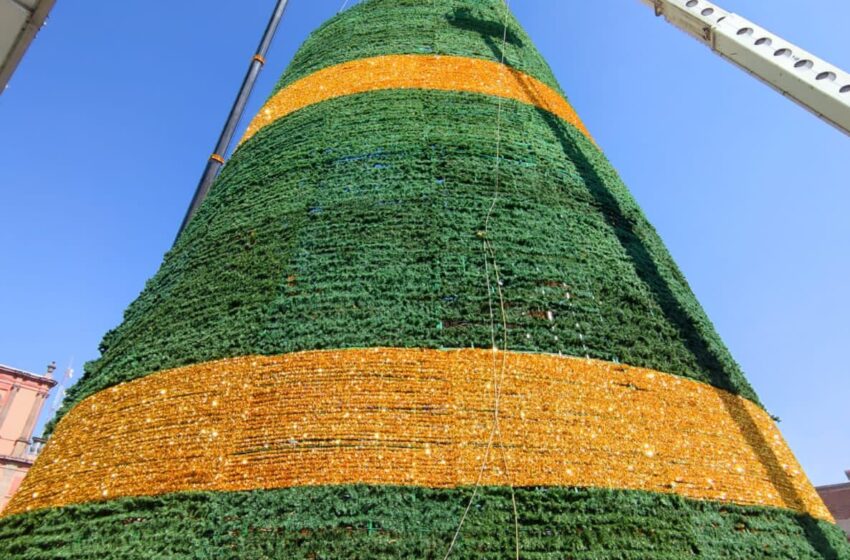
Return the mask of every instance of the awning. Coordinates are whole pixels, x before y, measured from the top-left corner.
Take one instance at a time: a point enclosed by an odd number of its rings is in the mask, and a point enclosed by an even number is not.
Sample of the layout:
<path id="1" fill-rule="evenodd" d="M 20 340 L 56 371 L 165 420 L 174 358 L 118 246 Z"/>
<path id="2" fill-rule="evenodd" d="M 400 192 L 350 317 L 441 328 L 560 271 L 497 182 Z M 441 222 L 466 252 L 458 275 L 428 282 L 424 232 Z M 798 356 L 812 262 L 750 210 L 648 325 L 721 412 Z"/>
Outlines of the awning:
<path id="1" fill-rule="evenodd" d="M 0 94 L 4 91 L 8 82 L 30 44 L 41 27 L 54 4 L 56 0 L 0 0 Z"/>

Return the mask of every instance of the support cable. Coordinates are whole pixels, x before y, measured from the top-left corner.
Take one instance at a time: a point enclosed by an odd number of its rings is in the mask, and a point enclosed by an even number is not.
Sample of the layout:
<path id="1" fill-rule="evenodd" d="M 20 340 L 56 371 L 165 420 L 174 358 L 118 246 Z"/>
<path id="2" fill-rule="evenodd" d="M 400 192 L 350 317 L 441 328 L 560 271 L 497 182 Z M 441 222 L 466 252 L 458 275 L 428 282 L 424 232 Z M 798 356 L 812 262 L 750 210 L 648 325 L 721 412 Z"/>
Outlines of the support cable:
<path id="1" fill-rule="evenodd" d="M 489 238 L 490 225 L 493 213 L 501 195 L 500 166 L 502 142 L 501 133 L 503 106 L 503 99 L 499 97 L 496 124 L 496 139 L 495 184 L 492 200 L 485 219 L 484 229 L 478 234 L 482 239 L 482 245 L 484 261 L 484 273 L 487 291 L 491 333 L 491 347 L 493 355 L 493 423 L 474 487 L 443 560 L 448 560 L 456 545 L 466 520 L 481 488 L 484 474 L 489 465 L 490 455 L 494 447 L 498 447 L 502 459 L 504 474 L 508 479 L 510 488 L 513 513 L 516 560 L 520 559 L 519 522 L 515 490 L 505 451 L 500 424 L 500 414 L 503 384 L 507 369 L 508 335 L 507 313 L 500 274 L 496 259 L 496 253 Z M 494 313 L 493 288 L 490 282 L 490 267 L 495 275 L 495 287 L 498 295 L 501 327 L 502 331 L 502 348 L 498 346 L 496 338 L 496 318 Z M 505 56 L 510 8 L 510 0 L 505 0 L 502 43 L 501 48 L 501 64 L 505 64 Z M 501 360 L 497 359 L 501 353 Z"/>

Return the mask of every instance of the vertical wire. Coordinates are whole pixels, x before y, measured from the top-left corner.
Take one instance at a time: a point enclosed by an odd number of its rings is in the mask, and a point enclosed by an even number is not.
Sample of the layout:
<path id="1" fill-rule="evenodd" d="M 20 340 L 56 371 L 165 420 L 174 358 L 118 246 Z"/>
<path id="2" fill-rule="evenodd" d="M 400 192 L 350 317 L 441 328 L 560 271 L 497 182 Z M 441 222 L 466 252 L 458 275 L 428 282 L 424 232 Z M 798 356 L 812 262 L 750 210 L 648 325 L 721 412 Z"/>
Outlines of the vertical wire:
<path id="1" fill-rule="evenodd" d="M 484 472 L 487 466 L 494 441 L 498 435 L 504 470 L 509 481 L 514 518 L 515 551 L 517 560 L 520 556 L 519 525 L 515 489 L 510 474 L 499 421 L 502 391 L 502 385 L 507 367 L 508 333 L 507 317 L 503 291 L 494 248 L 488 237 L 493 213 L 500 197 L 501 127 L 503 108 L 503 98 L 499 96 L 496 124 L 496 145 L 495 186 L 492 200 L 485 219 L 482 244 L 490 321 L 493 358 L 494 382 L 493 396 L 494 401 L 493 424 L 474 488 L 446 554 L 444 560 L 448 559 L 453 550 L 469 512 L 480 489 Z M 492 261 L 493 272 L 498 295 L 502 328 L 502 353 L 501 367 L 497 363 L 499 348 L 496 343 L 494 306 L 490 281 L 490 265 L 488 261 Z M 508 19 L 510 11 L 510 0 L 505 0 L 504 6 L 502 46 L 500 63 L 504 66 L 507 41 Z"/>
<path id="2" fill-rule="evenodd" d="M 498 110 L 496 132 L 496 152 L 495 179 L 496 185 L 493 199 L 485 223 L 485 236 L 484 241 L 485 247 L 489 252 L 495 277 L 502 323 L 502 361 L 496 393 L 494 412 L 494 431 L 498 436 L 498 443 L 501 453 L 505 474 L 509 481 L 514 519 L 515 545 L 516 558 L 519 560 L 520 549 L 518 515 L 515 490 L 508 465 L 500 423 L 500 410 L 502 386 L 507 368 L 508 332 L 507 316 L 501 278 L 499 272 L 495 250 L 489 236 L 489 227 L 493 212 L 501 193 L 500 165 L 501 161 L 501 126 L 504 100 L 500 97 L 498 103 Z M 501 65 L 505 63 L 507 40 L 508 20 L 510 12 L 510 0 L 505 0 L 504 7 L 502 44 L 501 53 Z"/>

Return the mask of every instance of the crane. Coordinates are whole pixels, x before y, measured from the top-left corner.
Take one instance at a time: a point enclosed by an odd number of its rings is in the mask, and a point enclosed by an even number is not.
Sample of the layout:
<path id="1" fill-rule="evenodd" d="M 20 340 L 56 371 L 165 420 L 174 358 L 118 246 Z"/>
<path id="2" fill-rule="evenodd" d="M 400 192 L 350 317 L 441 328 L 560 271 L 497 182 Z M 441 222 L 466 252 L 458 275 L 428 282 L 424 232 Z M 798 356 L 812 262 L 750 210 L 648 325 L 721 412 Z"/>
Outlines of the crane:
<path id="1" fill-rule="evenodd" d="M 640 0 L 673 25 L 708 46 L 715 52 L 759 79 L 846 134 L 850 135 L 850 74 L 800 48 L 742 17 L 727 11 L 707 0 Z M 226 123 L 207 165 L 177 235 L 178 238 L 201 204 L 224 162 L 225 157 L 270 44 L 289 0 L 277 0 L 271 19 Z"/>
<path id="2" fill-rule="evenodd" d="M 663 17 L 671 24 L 700 41 L 720 56 L 746 71 L 846 134 L 850 135 L 850 74 L 736 14 L 729 12 L 706 0 L 639 0 L 644 4 L 653 8 L 657 16 Z"/>

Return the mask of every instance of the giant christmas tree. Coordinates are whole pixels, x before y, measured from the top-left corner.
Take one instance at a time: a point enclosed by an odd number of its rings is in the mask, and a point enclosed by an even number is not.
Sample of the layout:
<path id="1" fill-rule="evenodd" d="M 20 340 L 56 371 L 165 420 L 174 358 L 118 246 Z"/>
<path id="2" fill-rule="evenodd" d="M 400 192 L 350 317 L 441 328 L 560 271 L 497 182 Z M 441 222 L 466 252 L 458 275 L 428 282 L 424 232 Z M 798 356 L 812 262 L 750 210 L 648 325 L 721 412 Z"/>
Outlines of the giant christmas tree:
<path id="1" fill-rule="evenodd" d="M 118 327 L 103 338 L 101 359 L 89 364 L 40 459 L 0 521 L 0 550 L 5 558 L 558 558 L 850 558 L 845 541 L 655 233 L 560 91 L 549 68 L 500 0 L 368 0 L 323 25 L 305 42 L 196 215 Z"/>

